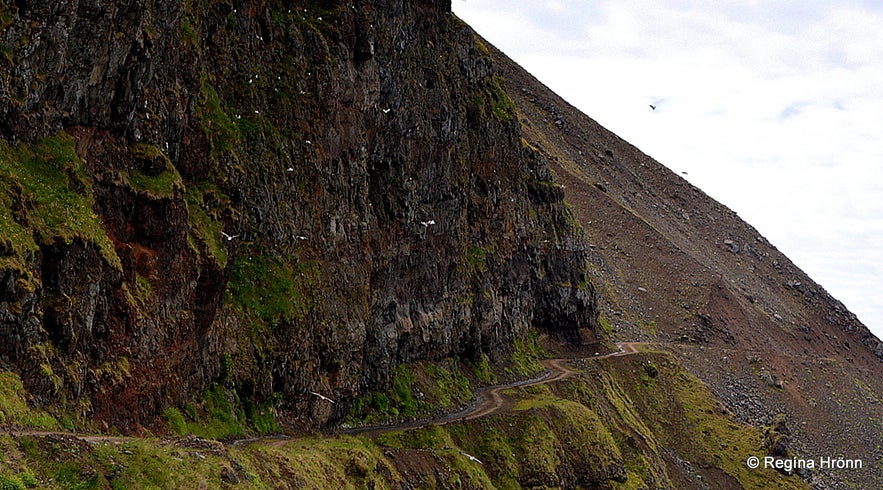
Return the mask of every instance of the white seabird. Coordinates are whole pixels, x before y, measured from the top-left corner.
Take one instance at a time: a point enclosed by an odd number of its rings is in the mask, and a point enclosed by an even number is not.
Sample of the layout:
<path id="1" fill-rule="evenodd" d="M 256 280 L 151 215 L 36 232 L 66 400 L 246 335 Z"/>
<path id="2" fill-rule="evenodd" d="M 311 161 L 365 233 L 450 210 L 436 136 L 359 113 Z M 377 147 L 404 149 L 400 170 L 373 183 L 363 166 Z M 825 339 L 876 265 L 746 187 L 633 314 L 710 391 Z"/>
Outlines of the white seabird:
<path id="1" fill-rule="evenodd" d="M 479 464 L 483 464 L 479 459 L 461 450 L 461 453 L 465 456 L 470 460 L 478 463 Z"/>
<path id="2" fill-rule="evenodd" d="M 428 220 L 430 221 L 422 221 L 419 223 L 425 227 L 427 227 L 431 225 L 435 225 L 437 223 L 433 220 Z"/>
<path id="3" fill-rule="evenodd" d="M 315 392 L 310 391 L 312 392 L 309 393 L 321 399 L 329 402 L 333 404 L 336 403 L 335 401 L 325 396 Z"/>
<path id="4" fill-rule="evenodd" d="M 240 235 L 230 235 L 222 231 L 221 232 L 222 236 L 229 241 L 232 241 L 233 239 L 238 237 Z"/>

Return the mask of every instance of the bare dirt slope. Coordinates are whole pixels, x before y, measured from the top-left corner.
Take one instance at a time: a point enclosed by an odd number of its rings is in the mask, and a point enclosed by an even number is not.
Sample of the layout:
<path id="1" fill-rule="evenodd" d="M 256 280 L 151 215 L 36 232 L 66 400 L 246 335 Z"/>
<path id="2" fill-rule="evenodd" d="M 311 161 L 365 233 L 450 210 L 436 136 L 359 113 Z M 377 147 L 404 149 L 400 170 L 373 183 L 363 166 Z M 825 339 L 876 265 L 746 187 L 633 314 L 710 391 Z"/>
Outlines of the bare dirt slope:
<path id="1" fill-rule="evenodd" d="M 854 315 L 805 274 L 754 229 L 726 207 L 565 102 L 504 55 L 495 51 L 496 62 L 503 72 L 521 120 L 525 140 L 547 160 L 594 252 L 594 282 L 602 294 L 602 322 L 616 340 L 665 341 L 742 419 L 763 426 L 782 413 L 792 435 L 791 448 L 802 456 L 862 458 L 865 471 L 837 474 L 828 481 L 883 482 L 883 473 L 875 466 L 881 455 L 877 445 L 883 425 L 881 344 Z"/>

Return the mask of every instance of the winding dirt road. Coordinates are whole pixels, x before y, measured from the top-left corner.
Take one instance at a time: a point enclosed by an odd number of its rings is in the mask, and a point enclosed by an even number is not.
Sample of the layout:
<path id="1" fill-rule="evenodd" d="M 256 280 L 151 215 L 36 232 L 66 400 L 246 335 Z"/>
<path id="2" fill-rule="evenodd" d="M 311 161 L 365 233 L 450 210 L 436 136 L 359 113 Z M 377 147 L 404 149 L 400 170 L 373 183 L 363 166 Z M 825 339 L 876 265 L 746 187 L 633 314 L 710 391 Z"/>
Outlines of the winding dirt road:
<path id="1" fill-rule="evenodd" d="M 507 411 L 514 405 L 513 399 L 503 393 L 509 389 L 532 386 L 562 381 L 578 373 L 567 365 L 574 360 L 598 360 L 618 356 L 623 356 L 637 353 L 639 342 L 625 342 L 616 344 L 620 350 L 610 353 L 575 359 L 550 359 L 541 361 L 547 371 L 539 377 L 511 383 L 480 388 L 475 393 L 475 403 L 460 412 L 444 415 L 436 418 L 381 426 L 353 428 L 343 432 L 352 435 L 360 434 L 371 437 L 388 432 L 449 424 L 455 422 L 472 420 Z M 73 437 L 91 443 L 103 442 L 108 443 L 119 443 L 132 441 L 138 438 L 121 436 L 87 435 L 73 433 L 26 430 L 14 430 L 10 433 L 19 436 L 50 436 Z M 264 443 L 273 445 L 282 444 L 297 437 L 284 435 L 273 435 L 229 441 L 228 444 L 237 446 Z"/>
<path id="2" fill-rule="evenodd" d="M 492 386 L 479 389 L 475 392 L 475 402 L 469 407 L 459 412 L 441 416 L 437 418 L 391 425 L 351 429 L 344 432 L 350 434 L 359 434 L 371 437 L 387 432 L 448 424 L 453 422 L 466 421 L 484 417 L 509 410 L 515 402 L 503 392 L 512 388 L 533 386 L 561 381 L 576 375 L 576 371 L 566 365 L 575 360 L 598 360 L 612 357 L 629 355 L 637 353 L 639 342 L 625 342 L 616 344 L 620 350 L 602 355 L 596 355 L 578 359 L 550 359 L 541 361 L 547 371 L 539 377 L 506 384 Z"/>
<path id="3" fill-rule="evenodd" d="M 576 359 L 549 359 L 541 362 L 548 371 L 541 376 L 530 380 L 484 388 L 476 392 L 476 403 L 460 413 L 444 417 L 438 420 L 428 422 L 432 425 L 438 425 L 457 420 L 472 420 L 508 410 L 512 404 L 511 399 L 502 393 L 513 388 L 539 385 L 562 381 L 578 373 L 566 365 Z M 636 343 L 618 343 L 619 350 L 611 353 L 583 358 L 597 360 L 612 357 L 633 354 L 637 352 Z"/>

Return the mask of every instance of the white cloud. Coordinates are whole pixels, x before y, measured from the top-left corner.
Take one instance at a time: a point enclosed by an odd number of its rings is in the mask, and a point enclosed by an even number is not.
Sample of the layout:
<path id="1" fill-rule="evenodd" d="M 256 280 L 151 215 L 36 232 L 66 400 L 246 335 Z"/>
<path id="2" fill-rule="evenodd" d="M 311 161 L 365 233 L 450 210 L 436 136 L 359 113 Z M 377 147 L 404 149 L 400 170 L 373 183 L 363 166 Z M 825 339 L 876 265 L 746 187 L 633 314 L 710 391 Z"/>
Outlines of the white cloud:
<path id="1" fill-rule="evenodd" d="M 587 3 L 574 0 L 507 2 L 496 0 L 454 1 L 454 11 L 555 91 L 607 127 L 676 171 L 688 170 L 690 181 L 739 213 L 839 299 L 849 306 L 879 336 L 883 336 L 883 297 L 875 293 L 883 284 L 883 171 L 883 139 L 877 134 L 883 123 L 883 15 L 878 4 L 857 2 L 750 1 L 734 2 L 607 0 Z M 649 102 L 658 105 L 658 111 L 648 111 Z"/>

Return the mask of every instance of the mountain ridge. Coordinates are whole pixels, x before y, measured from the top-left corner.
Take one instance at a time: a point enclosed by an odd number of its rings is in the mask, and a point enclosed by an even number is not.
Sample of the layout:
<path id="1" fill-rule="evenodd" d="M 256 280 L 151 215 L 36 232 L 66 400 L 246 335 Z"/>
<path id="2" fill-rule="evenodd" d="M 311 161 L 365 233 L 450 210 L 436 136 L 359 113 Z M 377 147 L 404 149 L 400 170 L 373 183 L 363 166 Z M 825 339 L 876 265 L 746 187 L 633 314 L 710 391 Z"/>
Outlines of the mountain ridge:
<path id="1" fill-rule="evenodd" d="M 501 67 L 521 116 L 525 137 L 546 157 L 593 249 L 598 267 L 592 276 L 601 292 L 601 314 L 612 327 L 614 338 L 656 340 L 678 346 L 665 349 L 674 352 L 742 419 L 756 425 L 770 425 L 777 416 L 786 416 L 794 436 L 792 442 L 806 454 L 847 454 L 861 451 L 866 461 L 879 459 L 871 436 L 879 408 L 862 386 L 876 386 L 873 373 L 880 370 L 881 342 L 842 303 L 833 298 L 747 223 L 673 172 L 583 115 L 496 49 L 493 59 Z M 813 372 L 818 365 L 823 372 L 831 362 L 835 374 Z M 855 382 L 842 385 L 844 377 Z"/>

